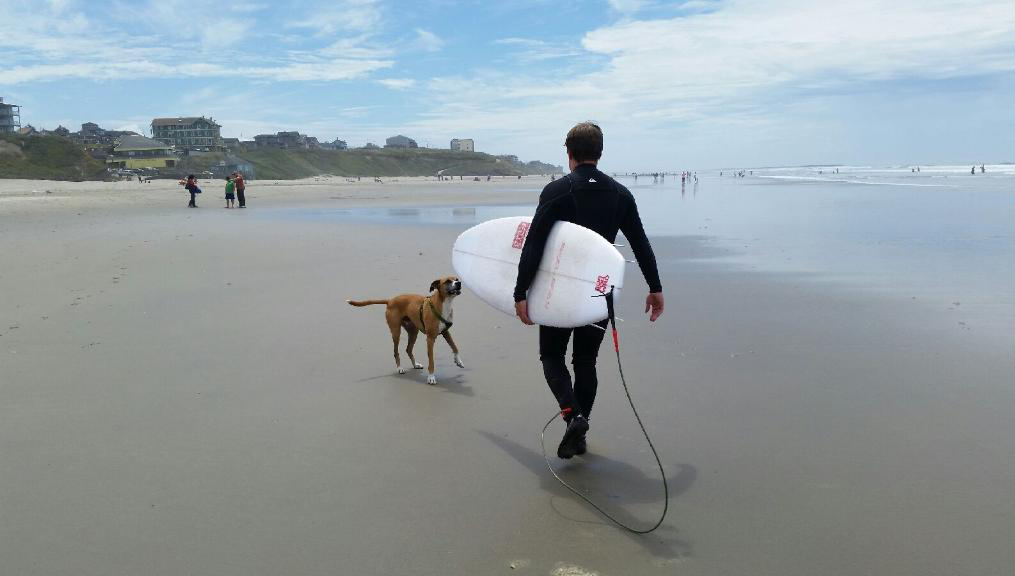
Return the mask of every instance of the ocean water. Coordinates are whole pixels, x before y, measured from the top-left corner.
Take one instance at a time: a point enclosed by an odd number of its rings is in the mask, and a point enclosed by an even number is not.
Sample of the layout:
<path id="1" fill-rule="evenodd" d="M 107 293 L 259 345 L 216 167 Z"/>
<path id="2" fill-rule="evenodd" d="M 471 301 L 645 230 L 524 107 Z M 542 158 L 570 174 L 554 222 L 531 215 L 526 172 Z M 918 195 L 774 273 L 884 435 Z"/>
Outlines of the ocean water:
<path id="1" fill-rule="evenodd" d="M 746 178 L 699 174 L 699 182 L 680 185 L 679 177 L 664 184 L 625 181 L 637 196 L 642 217 L 650 235 L 698 235 L 722 248 L 728 262 L 768 271 L 806 273 L 818 279 L 846 282 L 863 289 L 930 295 L 962 294 L 980 299 L 1010 299 L 1015 279 L 1015 166 L 1004 172 L 989 167 L 987 175 L 972 175 L 932 166 L 917 175 L 905 170 L 841 167 L 836 175 L 827 169 L 781 168 L 758 170 Z"/>
<path id="2" fill-rule="evenodd" d="M 697 236 L 718 249 L 718 261 L 762 271 L 798 274 L 813 281 L 836 283 L 848 290 L 924 300 L 932 309 L 962 308 L 991 337 L 1004 337 L 1015 322 L 1015 166 L 986 166 L 986 173 L 969 174 L 969 166 L 929 166 L 914 174 L 909 168 L 837 167 L 824 167 L 760 169 L 743 178 L 730 176 L 730 171 L 699 173 L 699 182 L 681 185 L 679 177 L 653 183 L 652 178 L 621 178 L 637 197 L 642 218 L 650 235 Z"/>
<path id="3" fill-rule="evenodd" d="M 798 167 L 755 169 L 743 178 L 733 177 L 730 170 L 699 171 L 697 184 L 692 179 L 682 185 L 678 175 L 662 178 L 617 176 L 635 195 L 645 227 L 650 237 L 694 237 L 707 247 L 705 261 L 763 272 L 791 274 L 808 281 L 832 283 L 849 290 L 925 301 L 936 309 L 962 307 L 963 312 L 977 316 L 978 325 L 996 335 L 1004 335 L 1015 322 L 1015 165 L 997 165 L 971 176 L 969 166 L 924 166 L 918 174 L 907 167 L 884 168 L 849 166 Z M 493 218 L 532 214 L 538 191 L 534 189 L 529 200 L 515 205 L 384 207 L 316 212 L 311 217 L 400 222 L 429 225 L 467 226 Z"/>

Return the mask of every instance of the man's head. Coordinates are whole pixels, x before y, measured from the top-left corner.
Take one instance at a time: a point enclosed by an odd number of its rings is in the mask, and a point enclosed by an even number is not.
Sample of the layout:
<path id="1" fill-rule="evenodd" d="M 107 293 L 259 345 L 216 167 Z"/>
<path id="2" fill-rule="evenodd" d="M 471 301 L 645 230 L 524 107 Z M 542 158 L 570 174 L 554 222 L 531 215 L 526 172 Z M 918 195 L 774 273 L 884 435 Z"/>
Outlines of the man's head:
<path id="1" fill-rule="evenodd" d="M 599 126 L 591 122 L 582 122 L 570 129 L 566 137 L 565 144 L 572 171 L 577 164 L 587 163 L 596 164 L 601 156 L 603 145 L 603 133 Z"/>

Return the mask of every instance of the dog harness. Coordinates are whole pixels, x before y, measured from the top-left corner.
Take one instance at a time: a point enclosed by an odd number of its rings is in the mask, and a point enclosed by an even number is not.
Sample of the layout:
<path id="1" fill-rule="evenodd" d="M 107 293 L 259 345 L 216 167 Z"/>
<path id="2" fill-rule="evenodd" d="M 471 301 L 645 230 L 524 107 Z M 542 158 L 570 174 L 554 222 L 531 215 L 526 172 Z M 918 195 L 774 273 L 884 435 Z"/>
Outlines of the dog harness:
<path id="1" fill-rule="evenodd" d="M 442 322 L 446 324 L 446 328 L 438 334 L 443 335 L 451 328 L 453 323 L 443 318 L 431 301 L 429 296 L 424 299 L 429 306 L 433 314 Z M 423 327 L 423 331 L 426 332 L 423 312 L 424 304 L 421 303 L 419 314 L 420 325 Z"/>

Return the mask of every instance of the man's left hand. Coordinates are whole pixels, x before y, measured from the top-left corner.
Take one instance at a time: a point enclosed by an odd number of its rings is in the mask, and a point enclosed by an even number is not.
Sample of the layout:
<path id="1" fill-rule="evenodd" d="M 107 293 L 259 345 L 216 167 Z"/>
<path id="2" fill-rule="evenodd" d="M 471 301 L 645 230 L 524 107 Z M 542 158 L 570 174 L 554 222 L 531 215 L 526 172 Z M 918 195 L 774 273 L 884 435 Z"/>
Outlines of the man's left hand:
<path id="1" fill-rule="evenodd" d="M 650 317 L 650 321 L 654 322 L 663 314 L 664 308 L 664 300 L 662 292 L 658 292 L 656 293 L 651 293 L 646 297 L 645 312 L 648 313 L 651 311 Z"/>

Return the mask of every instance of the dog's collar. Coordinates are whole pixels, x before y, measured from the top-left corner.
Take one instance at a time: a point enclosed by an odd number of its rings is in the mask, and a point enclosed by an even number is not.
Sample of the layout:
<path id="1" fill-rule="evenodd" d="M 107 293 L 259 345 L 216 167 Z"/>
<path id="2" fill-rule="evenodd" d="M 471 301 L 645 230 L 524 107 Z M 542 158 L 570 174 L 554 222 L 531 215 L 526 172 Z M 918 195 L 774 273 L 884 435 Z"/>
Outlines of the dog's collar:
<path id="1" fill-rule="evenodd" d="M 428 303 L 433 314 L 437 317 L 439 321 L 444 323 L 446 326 L 444 330 L 439 333 L 443 334 L 451 328 L 453 323 L 443 318 L 432 302 L 429 296 L 425 298 L 426 303 Z M 423 303 L 421 303 L 419 315 L 420 317 L 420 323 L 425 333 L 425 325 L 423 311 Z"/>

